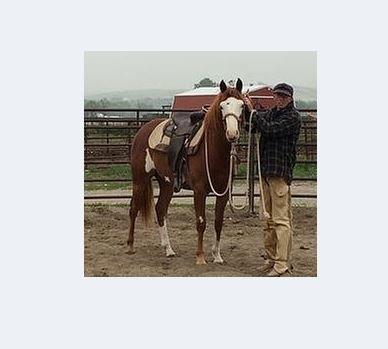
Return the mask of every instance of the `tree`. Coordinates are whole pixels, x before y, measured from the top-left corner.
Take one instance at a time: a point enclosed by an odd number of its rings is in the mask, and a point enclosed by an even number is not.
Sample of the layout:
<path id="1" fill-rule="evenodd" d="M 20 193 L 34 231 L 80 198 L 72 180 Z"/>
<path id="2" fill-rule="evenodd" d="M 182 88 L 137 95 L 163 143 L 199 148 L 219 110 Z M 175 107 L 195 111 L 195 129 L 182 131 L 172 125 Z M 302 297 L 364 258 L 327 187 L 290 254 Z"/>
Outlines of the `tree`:
<path id="1" fill-rule="evenodd" d="M 317 101 L 315 100 L 296 100 L 295 103 L 296 107 L 300 109 L 316 109 L 317 107 Z"/>
<path id="2" fill-rule="evenodd" d="M 106 98 L 105 97 L 102 99 L 100 99 L 101 108 L 109 108 L 110 106 L 110 101 Z"/>
<path id="3" fill-rule="evenodd" d="M 209 78 L 203 78 L 200 82 L 194 85 L 194 88 L 205 87 L 213 87 L 217 86 L 216 82 L 213 81 Z"/>

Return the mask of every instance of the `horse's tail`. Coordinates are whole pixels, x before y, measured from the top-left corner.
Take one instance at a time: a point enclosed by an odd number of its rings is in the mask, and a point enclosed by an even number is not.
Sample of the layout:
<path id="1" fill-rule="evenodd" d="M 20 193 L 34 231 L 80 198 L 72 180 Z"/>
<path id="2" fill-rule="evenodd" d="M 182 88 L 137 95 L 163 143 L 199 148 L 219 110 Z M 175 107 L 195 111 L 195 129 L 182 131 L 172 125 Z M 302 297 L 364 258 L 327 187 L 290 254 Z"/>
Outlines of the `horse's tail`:
<path id="1" fill-rule="evenodd" d="M 153 197 L 153 189 L 152 182 L 151 178 L 148 178 L 145 183 L 145 185 L 143 189 L 143 196 L 140 201 L 141 201 L 140 208 L 140 214 L 144 222 L 147 227 L 151 225 L 152 215 L 154 211 L 154 205 L 155 205 Z"/>

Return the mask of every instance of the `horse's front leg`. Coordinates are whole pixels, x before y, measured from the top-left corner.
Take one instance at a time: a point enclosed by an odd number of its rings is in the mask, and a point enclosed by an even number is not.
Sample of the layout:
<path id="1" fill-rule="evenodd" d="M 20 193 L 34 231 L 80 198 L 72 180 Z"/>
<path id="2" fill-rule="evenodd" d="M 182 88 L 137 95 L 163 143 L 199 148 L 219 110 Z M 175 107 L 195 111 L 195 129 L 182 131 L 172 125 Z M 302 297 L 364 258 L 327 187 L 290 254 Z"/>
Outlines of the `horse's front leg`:
<path id="1" fill-rule="evenodd" d="M 206 194 L 204 190 L 194 190 L 194 203 L 196 215 L 196 226 L 198 235 L 198 239 L 196 255 L 196 264 L 198 265 L 207 264 L 204 256 L 203 245 L 203 235 L 206 228 L 205 206 L 206 204 Z"/>
<path id="2" fill-rule="evenodd" d="M 215 240 L 214 244 L 212 248 L 212 254 L 214 259 L 213 262 L 216 263 L 223 263 L 223 260 L 221 256 L 220 249 L 220 242 L 221 232 L 223 224 L 223 220 L 225 207 L 228 200 L 228 194 L 225 195 L 221 197 L 217 197 L 216 201 L 215 212 L 215 224 L 214 222 L 215 230 Z"/>

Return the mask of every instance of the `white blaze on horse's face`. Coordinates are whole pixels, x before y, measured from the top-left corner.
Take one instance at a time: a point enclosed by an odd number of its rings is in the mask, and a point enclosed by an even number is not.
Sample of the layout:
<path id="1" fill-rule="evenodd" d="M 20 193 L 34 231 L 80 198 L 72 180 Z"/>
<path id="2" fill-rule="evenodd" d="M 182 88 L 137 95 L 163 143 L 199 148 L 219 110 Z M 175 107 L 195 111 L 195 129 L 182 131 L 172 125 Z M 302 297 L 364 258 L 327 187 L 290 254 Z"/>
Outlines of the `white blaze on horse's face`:
<path id="1" fill-rule="evenodd" d="M 233 97 L 229 97 L 224 101 L 220 103 L 221 112 L 224 119 L 226 123 L 226 137 L 230 142 L 234 142 L 238 140 L 239 136 L 239 120 L 241 119 L 244 105 L 244 102 L 241 100 Z"/>

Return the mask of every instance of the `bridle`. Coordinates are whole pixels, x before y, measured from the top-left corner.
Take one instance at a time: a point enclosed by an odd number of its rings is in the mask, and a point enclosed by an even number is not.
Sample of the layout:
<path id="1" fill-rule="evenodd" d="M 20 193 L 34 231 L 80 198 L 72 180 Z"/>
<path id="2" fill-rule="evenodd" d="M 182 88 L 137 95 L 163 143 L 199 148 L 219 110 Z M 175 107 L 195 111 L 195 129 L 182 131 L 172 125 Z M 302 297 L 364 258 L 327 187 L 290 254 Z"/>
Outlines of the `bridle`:
<path id="1" fill-rule="evenodd" d="M 222 116 L 222 120 L 225 121 L 227 117 L 232 116 L 236 119 L 239 124 L 242 120 L 242 116 L 241 118 L 242 113 L 239 115 L 241 116 L 239 116 L 234 113 L 228 113 Z"/>
<path id="2" fill-rule="evenodd" d="M 244 108 L 239 116 L 236 114 L 231 112 L 227 113 L 224 115 L 222 115 L 222 119 L 224 128 L 225 131 L 226 129 L 226 118 L 230 116 L 234 117 L 236 120 L 240 128 L 241 125 L 243 121 L 243 118 Z M 245 109 L 245 104 L 244 107 Z M 221 112 L 222 114 L 222 111 Z"/>

